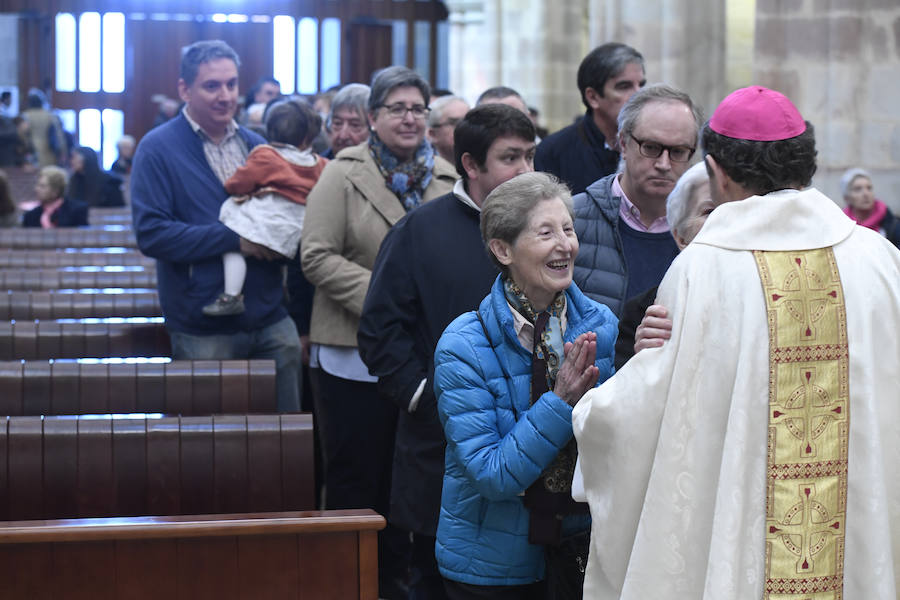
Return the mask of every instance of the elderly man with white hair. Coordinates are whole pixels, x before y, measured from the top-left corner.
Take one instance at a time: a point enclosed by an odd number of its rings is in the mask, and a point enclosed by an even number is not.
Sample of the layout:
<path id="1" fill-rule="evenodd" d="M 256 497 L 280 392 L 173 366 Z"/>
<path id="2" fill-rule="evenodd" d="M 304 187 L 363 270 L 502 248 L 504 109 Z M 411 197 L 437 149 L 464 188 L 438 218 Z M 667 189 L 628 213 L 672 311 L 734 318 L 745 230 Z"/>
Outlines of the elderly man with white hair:
<path id="1" fill-rule="evenodd" d="M 454 146 L 454 131 L 456 126 L 465 116 L 469 109 L 469 105 L 463 98 L 453 95 L 436 98 L 430 104 L 431 111 L 428 118 L 426 134 L 439 156 L 451 163 L 455 163 Z"/>

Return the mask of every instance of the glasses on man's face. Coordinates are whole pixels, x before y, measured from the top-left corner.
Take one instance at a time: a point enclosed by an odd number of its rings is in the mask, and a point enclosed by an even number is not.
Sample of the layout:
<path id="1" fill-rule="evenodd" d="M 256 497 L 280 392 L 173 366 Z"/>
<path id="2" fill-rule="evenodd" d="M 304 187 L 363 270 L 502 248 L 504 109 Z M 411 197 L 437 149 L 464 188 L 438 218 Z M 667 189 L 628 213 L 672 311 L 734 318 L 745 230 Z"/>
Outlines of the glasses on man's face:
<path id="1" fill-rule="evenodd" d="M 689 161 L 695 151 L 695 148 L 684 146 L 668 146 L 652 141 L 640 140 L 632 134 L 628 135 L 638 144 L 641 155 L 648 158 L 658 158 L 662 155 L 663 151 L 667 151 L 670 160 L 676 162 L 684 162 Z"/>
<path id="2" fill-rule="evenodd" d="M 333 118 L 328 124 L 328 129 L 333 133 L 339 132 L 346 127 L 352 134 L 360 134 L 368 128 L 368 124 L 361 121 L 353 120 L 346 121 L 339 118 Z"/>
<path id="3" fill-rule="evenodd" d="M 398 103 L 390 105 L 379 105 L 386 109 L 388 115 L 393 119 L 402 119 L 406 116 L 407 112 L 411 113 L 414 118 L 418 120 L 424 120 L 430 112 L 431 109 L 423 105 L 417 104 L 409 107 L 402 103 Z"/>
<path id="4" fill-rule="evenodd" d="M 458 119 L 450 118 L 443 122 L 438 123 L 434 126 L 435 130 L 437 128 L 448 126 L 454 128 L 461 121 Z"/>

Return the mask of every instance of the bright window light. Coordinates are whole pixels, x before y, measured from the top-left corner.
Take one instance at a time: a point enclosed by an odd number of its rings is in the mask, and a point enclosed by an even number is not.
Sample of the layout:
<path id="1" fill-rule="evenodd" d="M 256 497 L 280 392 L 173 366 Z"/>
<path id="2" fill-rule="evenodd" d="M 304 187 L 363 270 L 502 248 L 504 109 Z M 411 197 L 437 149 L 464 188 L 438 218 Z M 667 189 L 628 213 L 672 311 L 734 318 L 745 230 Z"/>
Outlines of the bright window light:
<path id="1" fill-rule="evenodd" d="M 103 42 L 102 46 L 103 60 L 103 91 L 113 93 L 120 93 L 124 91 L 125 85 L 124 77 L 125 69 L 124 63 L 125 45 L 125 22 L 123 13 L 105 13 L 102 20 L 103 24 Z"/>
<path id="2" fill-rule="evenodd" d="M 221 13 L 217 13 L 212 15 L 212 20 L 215 22 L 219 23 L 223 23 L 227 22 L 228 18 L 227 14 Z"/>
<path id="3" fill-rule="evenodd" d="M 427 21 L 416 21 L 414 27 L 414 69 L 426 80 L 431 80 L 430 65 L 430 23 Z"/>
<path id="4" fill-rule="evenodd" d="M 341 80 L 340 74 L 341 56 L 340 32 L 341 28 L 340 19 L 334 18 L 325 18 L 322 24 L 322 59 L 321 63 L 322 75 L 322 81 L 321 85 L 322 89 L 328 89 L 333 86 L 340 84 Z"/>
<path id="5" fill-rule="evenodd" d="M 392 65 L 407 65 L 407 25 L 406 21 L 398 20 L 392 21 Z"/>
<path id="6" fill-rule="evenodd" d="M 124 133 L 124 114 L 121 110 L 105 109 L 102 112 L 102 162 L 104 170 L 110 170 L 117 157 L 117 151 L 116 144 Z"/>
<path id="7" fill-rule="evenodd" d="M 101 112 L 97 109 L 85 109 L 80 111 L 78 120 L 79 126 L 79 145 L 90 147 L 97 151 L 101 150 L 102 141 L 101 136 Z"/>
<path id="8" fill-rule="evenodd" d="M 273 77 L 278 80 L 283 94 L 293 94 L 295 90 L 295 55 L 295 30 L 293 17 L 287 16 L 275 16 L 273 20 Z"/>
<path id="9" fill-rule="evenodd" d="M 444 88 L 449 88 L 449 27 L 449 23 L 440 21 L 437 25 L 437 45 L 436 54 L 437 70 L 435 79 L 437 87 Z"/>
<path id="10" fill-rule="evenodd" d="M 66 131 L 73 132 L 76 130 L 76 123 L 77 119 L 75 110 L 66 109 L 64 110 L 58 110 L 57 113 L 63 126 Z"/>
<path id="11" fill-rule="evenodd" d="M 79 89 L 83 92 L 100 92 L 101 84 L 101 18 L 98 12 L 86 12 L 81 15 L 79 22 L 79 30 L 78 34 L 79 42 Z"/>
<path id="12" fill-rule="evenodd" d="M 241 14 L 229 14 L 227 19 L 229 23 L 244 23 L 248 22 L 249 18 L 247 15 Z"/>
<path id="13" fill-rule="evenodd" d="M 297 91 L 301 94 L 314 94 L 318 92 L 318 42 L 317 19 L 307 17 L 299 20 L 297 40 L 298 80 Z"/>
<path id="14" fill-rule="evenodd" d="M 55 19 L 56 55 L 56 90 L 64 92 L 73 92 L 76 88 L 76 22 L 74 16 L 69 13 L 58 13 Z"/>

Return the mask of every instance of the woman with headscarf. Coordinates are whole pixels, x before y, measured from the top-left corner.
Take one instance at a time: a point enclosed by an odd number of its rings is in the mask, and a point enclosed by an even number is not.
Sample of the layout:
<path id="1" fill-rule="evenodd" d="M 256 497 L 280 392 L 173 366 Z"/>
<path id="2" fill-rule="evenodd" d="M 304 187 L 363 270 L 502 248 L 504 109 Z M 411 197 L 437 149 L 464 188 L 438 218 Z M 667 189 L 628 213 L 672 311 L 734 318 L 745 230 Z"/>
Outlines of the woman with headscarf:
<path id="1" fill-rule="evenodd" d="M 617 320 L 608 308 L 586 297 L 571 280 L 579 244 L 574 231 L 572 202 L 568 188 L 546 173 L 527 173 L 499 185 L 483 202 L 481 221 L 482 238 L 501 273 L 477 311 L 461 315 L 445 329 L 435 352 L 435 394 L 447 444 L 441 508 L 437 532 L 436 557 L 450 600 L 483 598 L 545 600 L 580 598 L 591 530 L 587 504 L 573 501 L 571 491 L 577 453 L 571 422 L 572 410 L 585 392 L 612 375 Z"/>
<path id="2" fill-rule="evenodd" d="M 310 329 L 312 380 L 325 467 L 326 509 L 371 508 L 387 516 L 388 512 L 397 409 L 378 397 L 376 378 L 370 376 L 356 348 L 359 320 L 377 250 L 390 227 L 421 203 L 450 192 L 457 175 L 454 168 L 436 155 L 425 134 L 430 88 L 416 72 L 397 65 L 377 72 L 373 78 L 368 106 L 371 134 L 367 142 L 345 149 L 327 165 L 308 198 L 302 237 L 301 259 L 304 273 L 315 288 Z M 401 537 L 391 525 L 379 534 L 380 597 L 405 597 L 393 580 L 405 578 L 406 561 L 385 547 Z"/>
<path id="3" fill-rule="evenodd" d="M 871 175 L 866 171 L 860 168 L 853 168 L 846 171 L 842 176 L 840 181 L 841 189 L 844 200 L 847 205 L 844 210 L 845 214 L 860 225 L 874 230 L 884 236 L 900 249 L 900 221 L 895 217 L 886 204 L 874 196 L 873 185 Z"/>
<path id="4" fill-rule="evenodd" d="M 80 200 L 90 206 L 105 207 L 120 207 L 125 205 L 121 188 L 123 180 L 104 172 L 100 169 L 97 154 L 92 148 L 81 146 L 73 148 L 70 158 L 70 166 L 72 173 L 69 185 L 69 198 Z"/>

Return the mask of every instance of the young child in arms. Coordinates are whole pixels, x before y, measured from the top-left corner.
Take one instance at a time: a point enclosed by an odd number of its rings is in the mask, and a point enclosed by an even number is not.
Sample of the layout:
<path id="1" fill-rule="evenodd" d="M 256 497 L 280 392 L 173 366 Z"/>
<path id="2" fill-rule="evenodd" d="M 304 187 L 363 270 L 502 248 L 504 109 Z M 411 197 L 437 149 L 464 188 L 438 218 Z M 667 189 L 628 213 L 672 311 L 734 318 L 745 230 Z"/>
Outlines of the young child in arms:
<path id="1" fill-rule="evenodd" d="M 311 152 L 310 145 L 321 128 L 321 117 L 304 101 L 287 100 L 271 106 L 266 117 L 266 131 L 269 143 L 254 147 L 246 161 L 225 184 L 225 189 L 231 196 L 223 203 L 220 213 L 220 221 L 247 240 L 264 246 L 290 259 L 296 256 L 300 242 L 307 196 L 319 177 L 327 161 Z M 228 252 L 223 255 L 224 271 L 224 292 L 202 309 L 207 316 L 230 316 L 244 312 L 242 289 L 246 274 L 246 260 L 240 252 Z"/>

